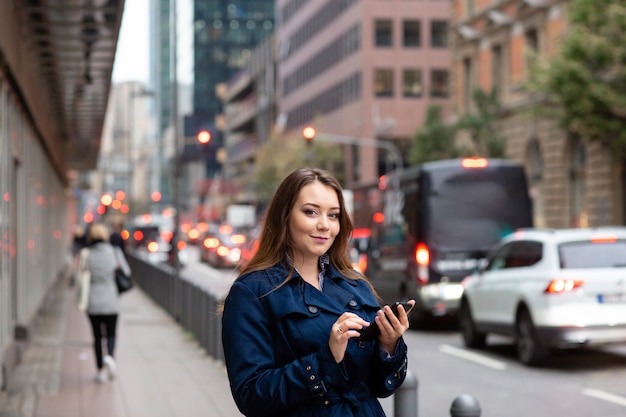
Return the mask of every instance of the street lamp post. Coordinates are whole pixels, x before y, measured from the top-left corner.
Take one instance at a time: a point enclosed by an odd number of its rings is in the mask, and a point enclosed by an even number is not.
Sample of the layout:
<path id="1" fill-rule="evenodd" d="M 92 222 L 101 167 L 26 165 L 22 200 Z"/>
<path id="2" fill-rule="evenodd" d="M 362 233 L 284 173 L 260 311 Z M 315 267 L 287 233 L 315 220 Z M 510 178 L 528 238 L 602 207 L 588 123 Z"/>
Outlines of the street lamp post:
<path id="1" fill-rule="evenodd" d="M 398 178 L 402 172 L 404 164 L 402 154 L 398 148 L 392 142 L 371 138 L 364 138 L 324 132 L 317 132 L 312 126 L 308 126 L 303 129 L 303 135 L 307 141 L 307 143 L 311 143 L 313 140 L 338 144 L 356 145 L 359 146 L 373 147 L 387 150 L 392 155 L 395 162 L 395 170 L 398 172 L 396 178 Z"/>
<path id="2" fill-rule="evenodd" d="M 180 223 L 180 211 L 182 166 L 181 162 L 182 154 L 182 146 L 180 143 L 182 136 L 180 133 L 180 127 L 178 111 L 178 90 L 177 61 L 177 0 L 170 0 L 170 20 L 171 30 L 170 34 L 171 56 L 170 68 L 171 74 L 171 113 L 174 142 L 174 175 L 173 192 L 175 212 L 174 215 L 174 228 L 171 243 L 174 247 L 172 248 L 175 273 L 175 278 L 179 280 L 181 267 L 178 254 L 178 247 Z"/>

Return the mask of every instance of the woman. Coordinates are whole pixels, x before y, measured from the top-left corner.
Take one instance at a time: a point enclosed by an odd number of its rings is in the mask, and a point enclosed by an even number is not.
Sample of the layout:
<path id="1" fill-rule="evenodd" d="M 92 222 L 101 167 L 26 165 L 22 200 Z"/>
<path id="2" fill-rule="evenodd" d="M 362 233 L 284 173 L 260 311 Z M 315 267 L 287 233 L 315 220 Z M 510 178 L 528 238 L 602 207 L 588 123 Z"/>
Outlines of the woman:
<path id="1" fill-rule="evenodd" d="M 115 249 L 109 242 L 109 232 L 104 224 L 97 223 L 90 227 L 88 235 L 88 254 L 86 260 L 86 265 L 90 272 L 91 279 L 90 284 L 88 302 L 86 310 L 91 324 L 94 338 L 94 348 L 97 368 L 96 381 L 102 383 L 107 381 L 107 376 L 114 379 L 116 370 L 116 364 L 114 358 L 114 353 L 116 338 L 116 328 L 119 309 L 119 296 L 114 276 L 115 268 L 120 267 L 130 277 L 131 270 L 124 256 L 119 249 Z M 107 354 L 104 358 L 102 345 L 103 331 L 106 338 Z"/>
<path id="2" fill-rule="evenodd" d="M 367 279 L 352 269 L 347 250 L 352 228 L 338 181 L 326 171 L 312 168 L 302 168 L 293 172 L 281 183 L 267 209 L 261 232 L 258 250 L 233 284 L 223 305 L 223 348 L 232 393 L 239 410 L 247 417 L 276 416 L 385 416 L 377 397 L 390 396 L 403 383 L 407 370 L 407 349 L 402 336 L 409 326 L 407 314 L 401 306 L 397 318 L 387 305 L 380 311 L 375 292 Z M 376 340 L 365 342 L 357 340 L 361 330 L 375 321 L 380 328 L 380 334 Z"/>

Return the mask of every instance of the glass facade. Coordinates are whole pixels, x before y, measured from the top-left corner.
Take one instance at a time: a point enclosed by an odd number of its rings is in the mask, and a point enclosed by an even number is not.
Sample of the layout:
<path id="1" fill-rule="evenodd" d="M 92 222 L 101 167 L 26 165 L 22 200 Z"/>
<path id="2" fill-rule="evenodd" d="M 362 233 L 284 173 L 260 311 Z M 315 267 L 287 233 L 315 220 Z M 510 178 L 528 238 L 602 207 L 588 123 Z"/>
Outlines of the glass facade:
<path id="1" fill-rule="evenodd" d="M 0 68 L 0 353 L 16 338 L 17 329 L 28 327 L 41 305 L 44 295 L 65 269 L 70 231 L 70 221 L 77 220 L 72 218 L 79 191 L 74 188 L 72 196 L 68 194 L 68 185 L 51 162 L 50 154 L 42 145 L 42 140 L 27 113 L 28 108 L 18 94 L 6 80 L 5 74 Z"/>
<path id="2" fill-rule="evenodd" d="M 275 8 L 273 0 L 195 0 L 194 9 L 194 83 L 193 106 L 194 114 L 206 115 L 212 119 L 221 111 L 221 104 L 215 93 L 218 84 L 226 81 L 243 68 L 254 47 L 274 31 L 275 21 Z"/>
<path id="3" fill-rule="evenodd" d="M 203 156 L 185 149 L 185 156 L 191 158 L 202 158 L 206 160 L 206 177 L 212 177 L 219 169 L 217 158 L 218 149 L 224 146 L 224 139 L 215 124 L 216 116 L 222 113 L 222 103 L 216 92 L 218 85 L 226 82 L 244 67 L 254 48 L 275 31 L 275 0 L 194 0 L 193 31 L 194 54 L 193 69 L 194 76 L 193 95 L 193 114 L 185 118 L 184 129 L 185 136 L 194 136 L 201 130 L 206 129 L 215 133 L 211 141 L 206 148 L 206 152 Z"/>

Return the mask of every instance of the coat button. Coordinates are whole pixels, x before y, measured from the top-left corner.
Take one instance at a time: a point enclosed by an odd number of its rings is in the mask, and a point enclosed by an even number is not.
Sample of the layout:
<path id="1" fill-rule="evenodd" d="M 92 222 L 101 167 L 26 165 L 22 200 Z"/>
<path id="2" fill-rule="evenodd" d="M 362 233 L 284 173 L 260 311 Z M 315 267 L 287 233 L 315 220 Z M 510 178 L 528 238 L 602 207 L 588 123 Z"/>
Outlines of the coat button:
<path id="1" fill-rule="evenodd" d="M 313 375 L 311 375 L 310 378 L 310 380 L 315 380 L 315 376 Z"/>
<path id="2" fill-rule="evenodd" d="M 330 401 L 329 400 L 325 400 L 324 403 L 324 405 L 329 405 L 330 403 Z"/>
<path id="3" fill-rule="evenodd" d="M 306 368 L 306 370 L 311 370 L 311 366 L 309 364 Z"/>
<path id="4" fill-rule="evenodd" d="M 310 312 L 314 314 L 318 312 L 318 308 L 315 306 L 309 306 L 308 309 Z"/>
<path id="5" fill-rule="evenodd" d="M 356 300 L 350 300 L 348 304 L 349 304 L 349 306 L 353 308 L 357 307 L 358 304 Z"/>

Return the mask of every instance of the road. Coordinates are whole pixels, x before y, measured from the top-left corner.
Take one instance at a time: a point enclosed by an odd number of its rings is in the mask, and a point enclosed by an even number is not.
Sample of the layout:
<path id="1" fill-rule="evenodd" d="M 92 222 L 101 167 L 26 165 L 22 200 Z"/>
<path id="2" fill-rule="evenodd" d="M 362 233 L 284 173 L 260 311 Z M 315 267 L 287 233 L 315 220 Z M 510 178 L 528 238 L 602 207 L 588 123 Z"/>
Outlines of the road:
<path id="1" fill-rule="evenodd" d="M 404 336 L 409 347 L 409 367 L 418 380 L 418 414 L 424 417 L 448 416 L 451 403 L 457 395 L 466 393 L 474 396 L 480 402 L 483 417 L 561 417 L 622 417 L 626 415 L 626 346 L 616 346 L 595 350 L 562 352 L 555 355 L 547 366 L 539 368 L 528 368 L 517 361 L 511 339 L 491 335 L 485 350 L 469 350 L 464 348 L 460 334 L 448 323 L 428 330 L 412 329 Z M 183 274 L 216 294 L 225 294 L 236 276 L 234 270 L 217 270 L 199 262 L 193 247 L 189 254 L 189 261 Z M 386 411 L 393 416 L 389 399 L 383 401 Z"/>
<path id="2" fill-rule="evenodd" d="M 464 348 L 460 334 L 449 326 L 439 330 L 422 331 L 410 330 L 405 338 L 409 348 L 410 367 L 417 376 L 419 384 L 418 391 L 419 416 L 442 416 L 442 409 L 447 409 L 456 395 L 468 392 L 480 402 L 484 417 L 494 416 L 503 417 L 546 416 L 588 417 L 592 416 L 615 417 L 626 416 L 626 345 L 595 350 L 562 352 L 555 355 L 547 366 L 540 368 L 529 368 L 517 362 L 511 338 L 490 336 L 486 350 L 469 350 Z"/>
<path id="3" fill-rule="evenodd" d="M 226 295 L 232 283 L 237 278 L 237 271 L 230 269 L 217 269 L 212 267 L 205 263 L 201 262 L 198 247 L 191 246 L 186 249 L 187 253 L 186 255 L 187 263 L 181 271 L 182 277 L 192 282 L 201 287 L 205 288 L 219 299 Z"/>

